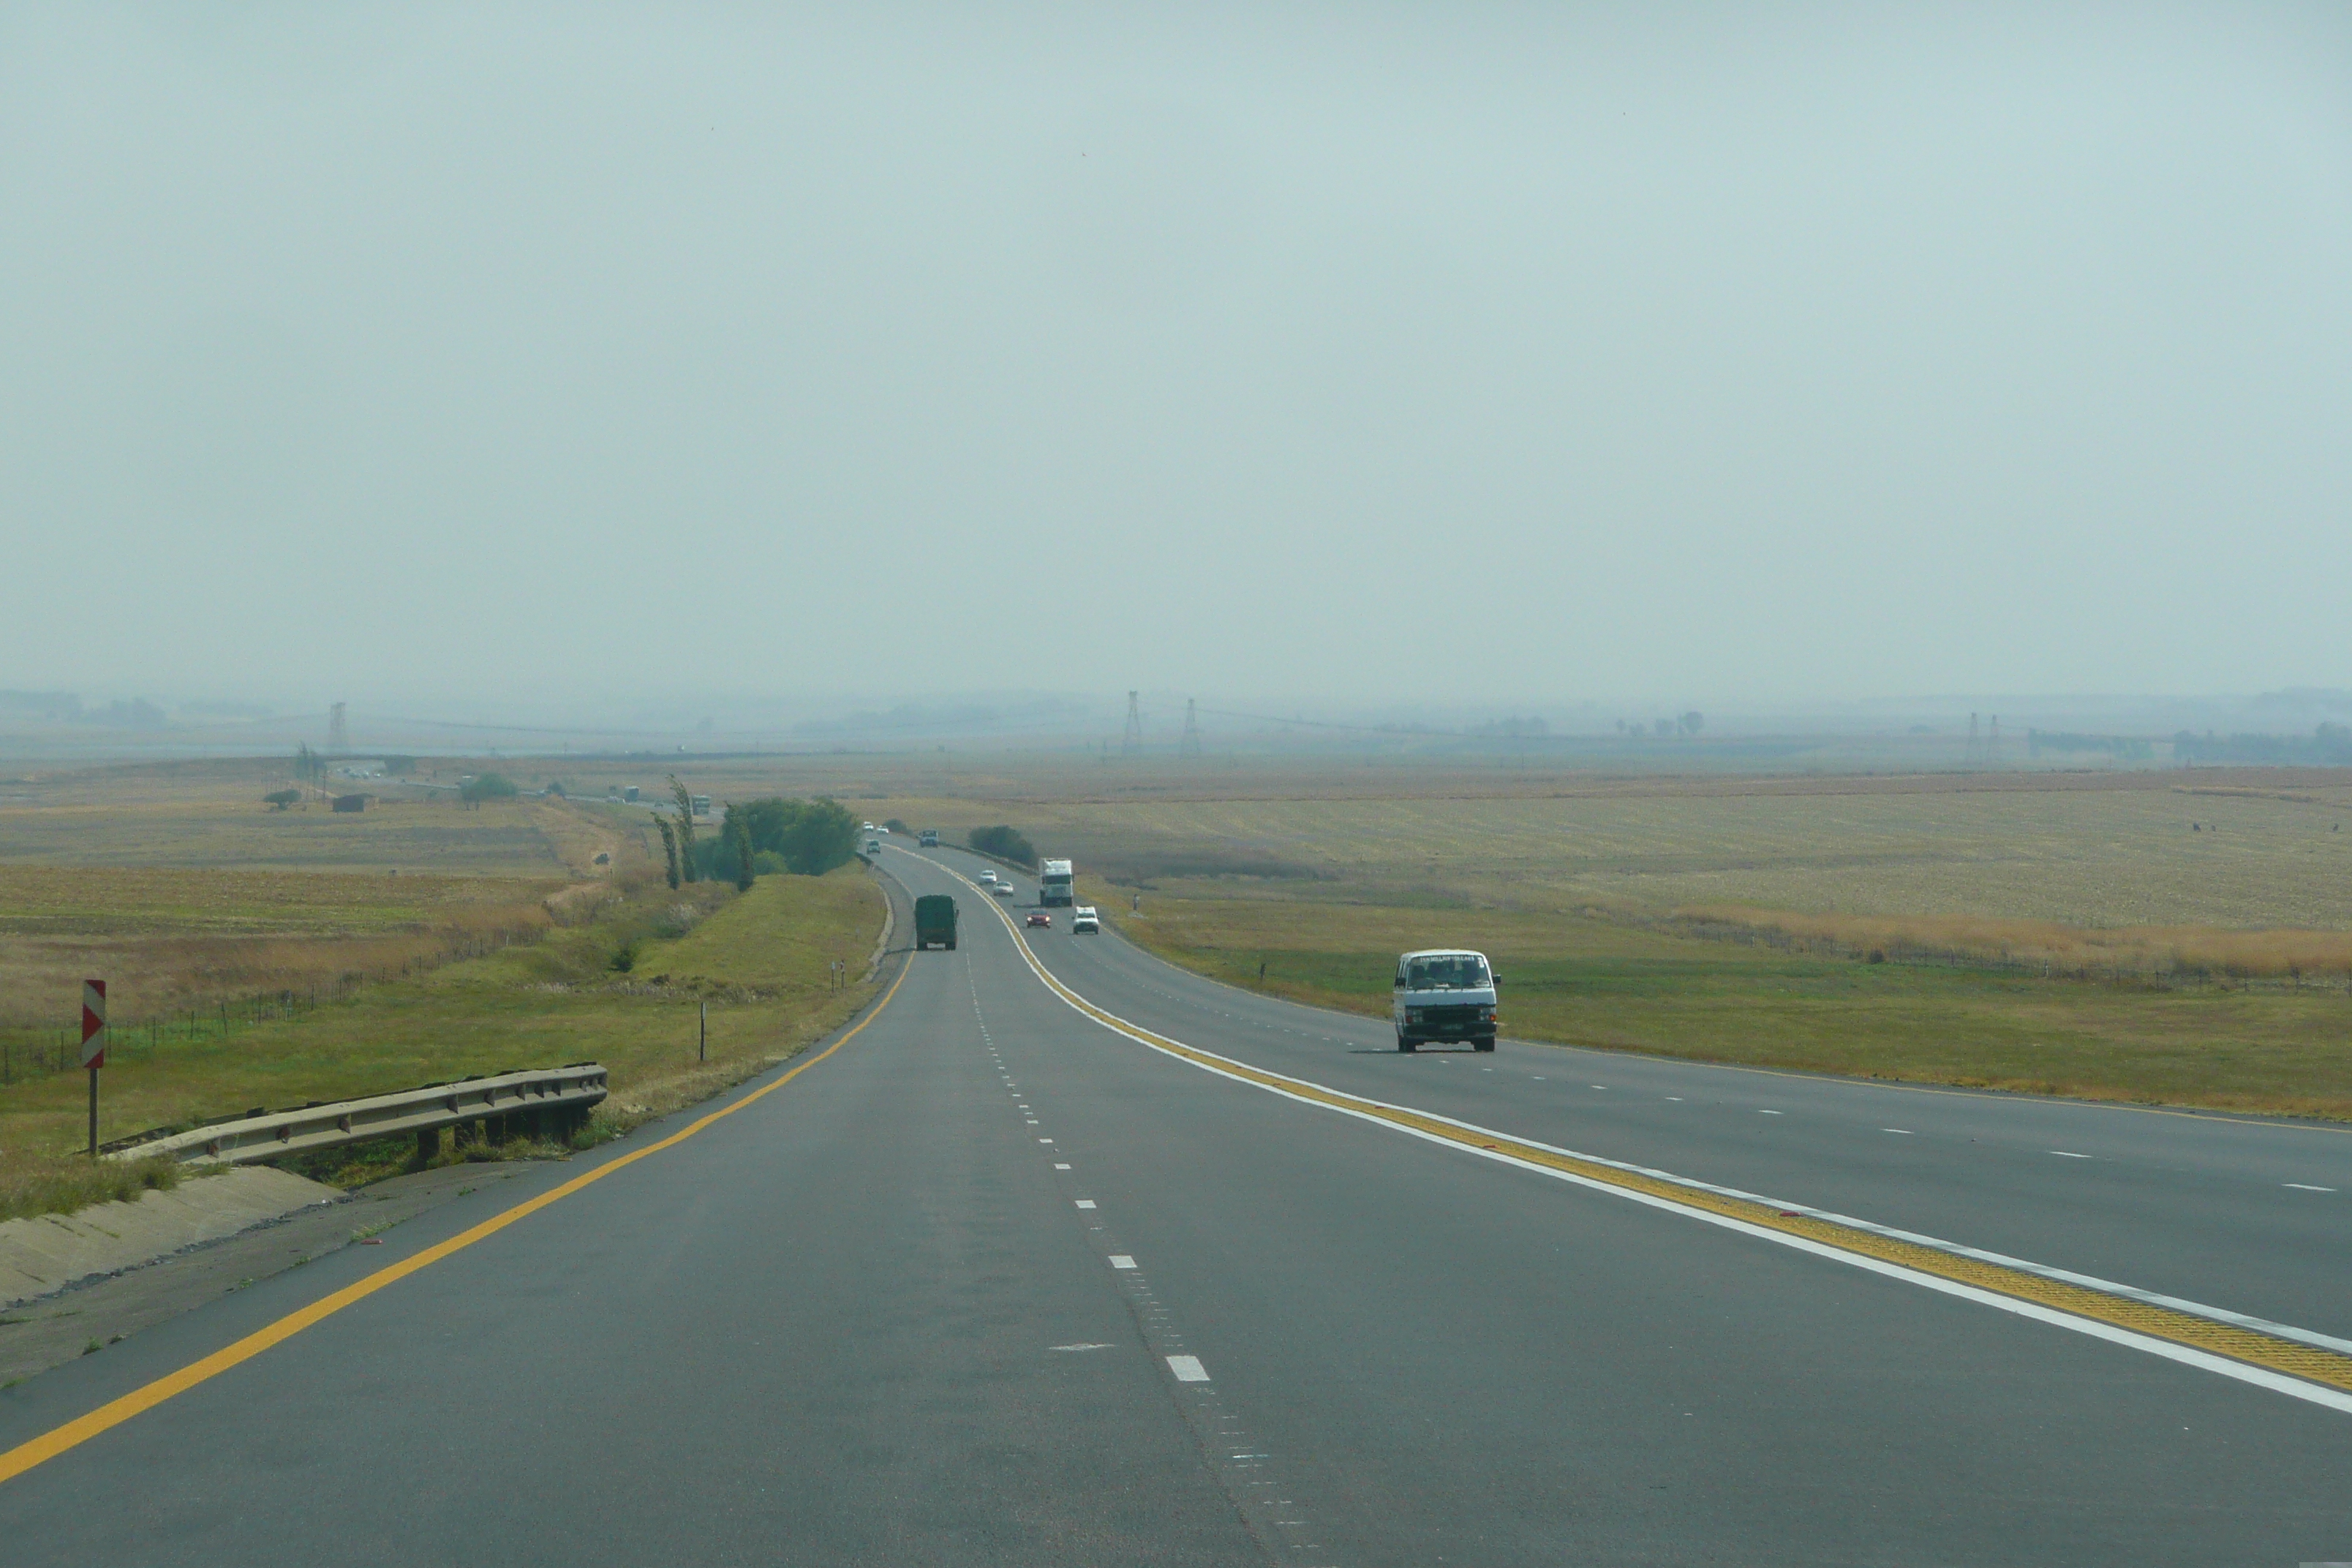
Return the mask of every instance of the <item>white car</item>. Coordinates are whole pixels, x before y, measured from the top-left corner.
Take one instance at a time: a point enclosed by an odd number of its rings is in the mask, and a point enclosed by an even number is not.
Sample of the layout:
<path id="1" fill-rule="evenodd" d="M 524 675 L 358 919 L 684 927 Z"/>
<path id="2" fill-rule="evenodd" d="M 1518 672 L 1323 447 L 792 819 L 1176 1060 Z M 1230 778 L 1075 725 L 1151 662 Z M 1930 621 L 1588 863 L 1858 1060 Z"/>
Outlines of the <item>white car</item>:
<path id="1" fill-rule="evenodd" d="M 1071 929 L 1073 934 L 1099 934 L 1100 923 L 1097 909 L 1092 906 L 1078 906 L 1073 910 Z"/>
<path id="2" fill-rule="evenodd" d="M 996 880 L 987 885 L 988 890 L 993 895 L 1004 898 L 1011 898 L 1017 891 L 1011 880 Z"/>
<path id="3" fill-rule="evenodd" d="M 997 875 L 992 868 L 982 868 L 980 873 L 980 879 L 983 885 L 995 884 L 998 880 Z"/>

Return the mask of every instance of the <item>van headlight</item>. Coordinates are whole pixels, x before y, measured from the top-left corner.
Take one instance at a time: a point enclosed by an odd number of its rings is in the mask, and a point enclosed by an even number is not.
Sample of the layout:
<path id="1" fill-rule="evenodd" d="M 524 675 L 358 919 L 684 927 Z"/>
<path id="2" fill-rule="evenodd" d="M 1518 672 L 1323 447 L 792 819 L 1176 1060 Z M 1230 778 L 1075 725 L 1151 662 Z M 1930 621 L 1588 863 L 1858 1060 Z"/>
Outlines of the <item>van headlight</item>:
<path id="1" fill-rule="evenodd" d="M 1408 1024 L 1420 1024 L 1423 1020 L 1423 1010 L 1416 1007 L 1408 1007 L 1406 1011 L 1406 1020 Z"/>
<path id="2" fill-rule="evenodd" d="M 1491 1023 L 1495 1021 L 1496 1010 L 1493 1006 L 1481 1006 L 1478 1016 L 1481 1022 Z"/>

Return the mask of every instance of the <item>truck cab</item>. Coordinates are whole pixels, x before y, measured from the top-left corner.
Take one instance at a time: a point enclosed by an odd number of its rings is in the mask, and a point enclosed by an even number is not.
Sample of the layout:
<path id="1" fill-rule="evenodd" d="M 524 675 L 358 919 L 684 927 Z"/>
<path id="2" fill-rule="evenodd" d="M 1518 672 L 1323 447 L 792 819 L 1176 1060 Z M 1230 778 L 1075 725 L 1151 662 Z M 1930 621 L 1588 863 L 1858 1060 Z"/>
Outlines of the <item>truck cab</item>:
<path id="1" fill-rule="evenodd" d="M 1065 859 L 1046 859 L 1042 862 L 1039 876 L 1039 905 L 1066 907 L 1074 905 L 1073 868 L 1071 861 Z"/>
<path id="2" fill-rule="evenodd" d="M 936 829 L 921 830 L 919 839 L 919 846 L 922 847 L 937 847 L 940 842 Z"/>
<path id="3" fill-rule="evenodd" d="M 1495 1048 L 1497 996 L 1494 973 L 1484 953 L 1468 950 L 1423 950 L 1402 954 L 1398 960 L 1392 994 L 1392 1017 L 1399 1051 L 1412 1053 L 1423 1043 L 1467 1041 L 1476 1051 L 1490 1052 Z"/>

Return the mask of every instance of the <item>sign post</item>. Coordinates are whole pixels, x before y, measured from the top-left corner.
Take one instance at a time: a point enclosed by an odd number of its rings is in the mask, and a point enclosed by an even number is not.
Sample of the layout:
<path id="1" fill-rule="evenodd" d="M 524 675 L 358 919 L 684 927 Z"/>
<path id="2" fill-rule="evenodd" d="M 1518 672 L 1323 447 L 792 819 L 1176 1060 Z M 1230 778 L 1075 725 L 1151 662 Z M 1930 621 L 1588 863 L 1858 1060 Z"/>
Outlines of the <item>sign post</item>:
<path id="1" fill-rule="evenodd" d="M 106 984 L 103 980 L 86 979 L 83 992 L 81 1063 L 89 1072 L 88 1127 L 89 1157 L 96 1158 L 99 1151 L 99 1083 L 107 1043 Z"/>

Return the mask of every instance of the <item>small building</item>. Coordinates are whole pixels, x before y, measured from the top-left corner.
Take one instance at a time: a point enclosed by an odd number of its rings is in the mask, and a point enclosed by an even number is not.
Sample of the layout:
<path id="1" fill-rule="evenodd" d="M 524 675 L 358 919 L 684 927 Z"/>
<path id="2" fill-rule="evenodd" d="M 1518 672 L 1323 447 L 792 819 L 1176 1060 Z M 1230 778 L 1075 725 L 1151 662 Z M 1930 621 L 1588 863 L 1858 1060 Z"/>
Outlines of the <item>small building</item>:
<path id="1" fill-rule="evenodd" d="M 626 785 L 624 790 L 624 798 L 626 802 L 633 803 L 638 802 L 640 797 L 640 787 L 635 785 Z"/>
<path id="2" fill-rule="evenodd" d="M 364 810 L 370 797 L 363 794 L 352 794 L 334 796 L 331 805 L 332 811 L 336 813 L 360 813 Z"/>

